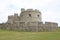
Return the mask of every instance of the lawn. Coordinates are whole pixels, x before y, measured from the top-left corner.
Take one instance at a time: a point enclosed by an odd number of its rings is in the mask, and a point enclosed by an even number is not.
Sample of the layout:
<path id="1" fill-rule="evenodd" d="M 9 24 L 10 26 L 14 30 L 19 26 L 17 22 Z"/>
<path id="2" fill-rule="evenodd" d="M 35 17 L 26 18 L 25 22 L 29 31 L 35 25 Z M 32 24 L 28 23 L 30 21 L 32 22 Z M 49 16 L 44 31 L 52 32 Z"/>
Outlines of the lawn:
<path id="1" fill-rule="evenodd" d="M 0 30 L 0 40 L 60 40 L 60 31 L 56 32 L 23 32 L 11 31 L 4 30 Z"/>

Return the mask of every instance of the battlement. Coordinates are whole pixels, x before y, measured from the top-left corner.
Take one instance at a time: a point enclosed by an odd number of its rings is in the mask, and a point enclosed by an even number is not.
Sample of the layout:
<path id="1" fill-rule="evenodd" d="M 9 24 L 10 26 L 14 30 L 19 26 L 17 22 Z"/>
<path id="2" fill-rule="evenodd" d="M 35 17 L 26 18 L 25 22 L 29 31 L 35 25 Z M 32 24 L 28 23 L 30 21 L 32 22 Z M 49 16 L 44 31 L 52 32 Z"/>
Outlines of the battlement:
<path id="1" fill-rule="evenodd" d="M 19 13 L 14 13 L 14 17 L 15 15 L 17 18 L 18 14 Z"/>
<path id="2" fill-rule="evenodd" d="M 12 15 L 8 16 L 8 19 L 10 19 L 14 17 L 15 16 Z"/>
<path id="3" fill-rule="evenodd" d="M 18 15 L 17 13 L 13 13 L 15 14 L 13 15 L 8 16 L 8 19 L 14 19 L 15 16 L 15 18 L 19 16 Z"/>
<path id="4" fill-rule="evenodd" d="M 45 24 L 58 24 L 55 22 L 45 22 Z"/>
<path id="5" fill-rule="evenodd" d="M 21 7 L 21 12 L 41 12 L 39 10 L 35 9 L 36 10 L 30 9 L 24 10 L 26 9 L 22 8 Z"/>

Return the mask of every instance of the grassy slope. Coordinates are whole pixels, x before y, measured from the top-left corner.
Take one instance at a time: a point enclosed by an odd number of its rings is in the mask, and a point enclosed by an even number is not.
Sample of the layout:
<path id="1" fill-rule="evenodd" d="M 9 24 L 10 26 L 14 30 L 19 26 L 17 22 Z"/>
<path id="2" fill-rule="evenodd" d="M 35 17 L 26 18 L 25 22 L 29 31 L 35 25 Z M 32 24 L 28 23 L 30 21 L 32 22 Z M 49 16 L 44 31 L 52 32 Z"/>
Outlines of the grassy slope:
<path id="1" fill-rule="evenodd" d="M 19 32 L 13 31 L 15 32 L 11 31 L 5 31 L 7 30 L 3 31 L 5 30 L 0 30 L 0 40 L 60 40 L 60 32 L 59 31 L 57 32 Z"/>

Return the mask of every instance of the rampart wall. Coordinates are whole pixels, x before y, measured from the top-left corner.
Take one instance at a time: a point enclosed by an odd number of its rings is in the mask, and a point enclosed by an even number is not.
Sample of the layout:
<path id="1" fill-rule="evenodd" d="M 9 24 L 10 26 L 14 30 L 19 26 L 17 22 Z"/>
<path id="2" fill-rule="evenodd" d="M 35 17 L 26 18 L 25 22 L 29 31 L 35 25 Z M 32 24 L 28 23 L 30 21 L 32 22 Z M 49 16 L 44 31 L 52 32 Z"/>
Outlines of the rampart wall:
<path id="1" fill-rule="evenodd" d="M 58 24 L 56 23 L 49 22 L 45 22 L 45 24 L 42 23 L 44 22 L 17 22 L 13 24 L 8 24 L 8 23 L 5 25 L 5 29 L 10 30 L 15 30 L 22 31 L 26 31 L 37 32 L 40 31 L 38 32 L 43 31 L 56 31 L 58 28 Z"/>

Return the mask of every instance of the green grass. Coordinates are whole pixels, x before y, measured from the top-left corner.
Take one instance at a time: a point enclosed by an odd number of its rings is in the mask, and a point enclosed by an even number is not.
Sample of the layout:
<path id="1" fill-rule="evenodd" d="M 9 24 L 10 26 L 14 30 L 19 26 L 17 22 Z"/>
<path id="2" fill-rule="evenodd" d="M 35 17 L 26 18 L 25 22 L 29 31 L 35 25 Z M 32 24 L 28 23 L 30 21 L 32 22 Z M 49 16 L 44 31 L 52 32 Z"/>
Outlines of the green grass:
<path id="1" fill-rule="evenodd" d="M 56 32 L 23 32 L 11 31 L 4 30 L 0 30 L 0 40 L 60 40 L 60 31 Z"/>

